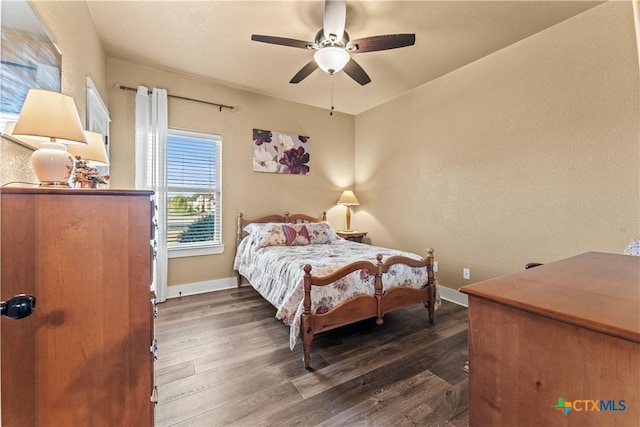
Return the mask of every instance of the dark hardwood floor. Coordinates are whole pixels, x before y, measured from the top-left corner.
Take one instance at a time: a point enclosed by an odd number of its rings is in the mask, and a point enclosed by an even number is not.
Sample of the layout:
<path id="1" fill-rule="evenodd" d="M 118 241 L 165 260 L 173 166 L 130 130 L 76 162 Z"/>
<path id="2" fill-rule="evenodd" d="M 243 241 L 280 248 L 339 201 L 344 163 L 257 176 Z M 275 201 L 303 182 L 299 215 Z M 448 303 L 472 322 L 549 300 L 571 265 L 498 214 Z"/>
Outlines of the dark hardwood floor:
<path id="1" fill-rule="evenodd" d="M 467 309 L 445 301 L 436 313 L 435 325 L 429 325 L 427 309 L 419 305 L 387 314 L 384 325 L 377 327 L 372 319 L 317 335 L 312 344 L 311 372 L 303 368 L 301 342 L 297 343 L 293 351 L 289 349 L 289 328 L 274 317 L 276 310 L 250 286 L 170 300 L 160 305 L 155 330 L 159 345 L 156 372 L 159 400 L 156 410 L 156 426 L 464 426 L 468 425 L 468 380 L 463 368 L 468 357 L 467 338 Z"/>

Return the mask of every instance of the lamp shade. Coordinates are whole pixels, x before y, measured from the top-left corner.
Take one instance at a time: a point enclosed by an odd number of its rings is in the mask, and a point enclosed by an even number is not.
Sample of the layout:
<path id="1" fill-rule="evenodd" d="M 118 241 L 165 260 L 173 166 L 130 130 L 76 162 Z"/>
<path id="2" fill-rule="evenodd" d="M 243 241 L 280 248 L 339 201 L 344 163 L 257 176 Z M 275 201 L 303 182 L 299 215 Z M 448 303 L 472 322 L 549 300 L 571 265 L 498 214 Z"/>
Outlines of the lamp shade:
<path id="1" fill-rule="evenodd" d="M 336 204 L 340 205 L 351 206 L 355 206 L 359 205 L 359 203 L 353 191 L 349 190 L 345 190 L 340 197 L 336 203 Z"/>
<path id="2" fill-rule="evenodd" d="M 73 98 L 62 93 L 39 89 L 30 89 L 28 93 L 12 134 L 17 137 L 24 136 L 34 139 L 69 144 L 87 144 L 86 138 Z"/>
<path id="3" fill-rule="evenodd" d="M 346 64 L 350 61 L 350 55 L 348 51 L 343 48 L 333 46 L 330 46 L 319 49 L 314 55 L 314 59 L 318 66 L 324 71 L 330 74 L 333 74 L 343 69 Z"/>
<path id="4" fill-rule="evenodd" d="M 91 131 L 85 131 L 87 141 L 87 145 L 70 145 L 66 150 L 74 156 L 79 156 L 85 160 L 89 160 L 101 165 L 109 165 L 106 149 L 102 135 L 99 133 Z"/>

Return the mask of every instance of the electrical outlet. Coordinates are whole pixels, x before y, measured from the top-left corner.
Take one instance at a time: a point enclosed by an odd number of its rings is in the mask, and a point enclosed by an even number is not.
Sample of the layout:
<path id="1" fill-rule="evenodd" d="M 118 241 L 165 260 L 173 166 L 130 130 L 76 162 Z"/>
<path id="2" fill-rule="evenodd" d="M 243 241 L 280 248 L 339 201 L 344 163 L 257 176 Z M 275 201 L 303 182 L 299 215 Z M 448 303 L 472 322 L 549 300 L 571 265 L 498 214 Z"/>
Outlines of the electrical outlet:
<path id="1" fill-rule="evenodd" d="M 463 278 L 467 280 L 470 280 L 470 269 L 466 268 L 463 268 Z"/>
<path id="2" fill-rule="evenodd" d="M 439 262 L 435 261 L 433 263 L 433 270 L 434 272 L 438 272 L 438 263 Z"/>

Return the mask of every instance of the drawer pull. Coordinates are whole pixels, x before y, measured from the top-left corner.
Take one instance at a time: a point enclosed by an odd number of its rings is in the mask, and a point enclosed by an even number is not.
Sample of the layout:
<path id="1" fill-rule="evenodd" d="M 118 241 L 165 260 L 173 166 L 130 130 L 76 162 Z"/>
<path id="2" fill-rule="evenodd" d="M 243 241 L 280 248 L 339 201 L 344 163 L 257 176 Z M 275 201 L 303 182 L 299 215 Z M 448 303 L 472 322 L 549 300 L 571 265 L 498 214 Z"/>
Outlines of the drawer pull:
<path id="1" fill-rule="evenodd" d="M 153 259 L 157 259 L 158 247 L 158 245 L 157 240 L 153 239 L 152 238 L 149 242 L 152 249 L 152 253 Z"/>
<path id="2" fill-rule="evenodd" d="M 152 353 L 154 357 L 154 360 L 157 360 L 157 348 L 158 350 L 157 340 L 154 339 L 154 340 L 151 346 L 150 347 L 150 353 Z"/>

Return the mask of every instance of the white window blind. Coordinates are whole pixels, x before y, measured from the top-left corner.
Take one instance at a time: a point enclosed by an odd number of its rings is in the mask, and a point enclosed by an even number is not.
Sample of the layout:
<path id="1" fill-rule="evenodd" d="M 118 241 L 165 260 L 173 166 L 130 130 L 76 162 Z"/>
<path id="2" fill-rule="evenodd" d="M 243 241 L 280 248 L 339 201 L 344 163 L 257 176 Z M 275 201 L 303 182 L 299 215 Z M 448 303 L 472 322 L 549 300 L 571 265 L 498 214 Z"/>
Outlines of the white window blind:
<path id="1" fill-rule="evenodd" d="M 167 166 L 166 170 L 167 184 L 167 244 L 169 250 L 216 246 L 221 244 L 221 214 L 220 167 L 221 137 L 217 135 L 197 132 L 169 129 L 167 140 Z"/>

